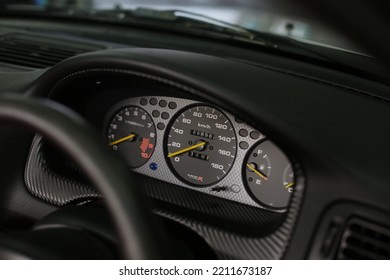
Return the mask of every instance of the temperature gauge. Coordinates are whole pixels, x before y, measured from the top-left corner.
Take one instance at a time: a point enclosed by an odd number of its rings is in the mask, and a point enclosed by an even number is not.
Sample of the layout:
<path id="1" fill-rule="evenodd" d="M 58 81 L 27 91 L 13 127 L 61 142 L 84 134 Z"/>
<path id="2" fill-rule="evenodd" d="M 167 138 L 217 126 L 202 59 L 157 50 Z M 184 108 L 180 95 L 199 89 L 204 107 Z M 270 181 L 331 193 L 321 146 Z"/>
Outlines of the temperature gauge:
<path id="1" fill-rule="evenodd" d="M 244 179 L 250 192 L 256 200 L 263 204 L 273 208 L 284 208 L 288 206 L 289 201 L 294 185 L 294 173 L 290 162 L 286 156 L 280 150 L 277 146 L 268 140 L 255 145 L 255 146 L 251 151 L 244 166 Z"/>

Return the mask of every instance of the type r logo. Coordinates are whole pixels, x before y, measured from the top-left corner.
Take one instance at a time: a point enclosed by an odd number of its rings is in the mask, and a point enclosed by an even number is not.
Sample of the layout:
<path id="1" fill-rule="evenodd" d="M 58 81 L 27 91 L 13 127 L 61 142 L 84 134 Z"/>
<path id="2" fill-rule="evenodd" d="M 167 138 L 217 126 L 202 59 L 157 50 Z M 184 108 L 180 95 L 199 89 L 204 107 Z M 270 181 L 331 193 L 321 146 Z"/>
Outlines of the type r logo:
<path id="1" fill-rule="evenodd" d="M 198 176 L 190 174 L 187 174 L 189 178 L 196 181 L 203 182 L 203 178 L 204 179 L 202 176 Z"/>

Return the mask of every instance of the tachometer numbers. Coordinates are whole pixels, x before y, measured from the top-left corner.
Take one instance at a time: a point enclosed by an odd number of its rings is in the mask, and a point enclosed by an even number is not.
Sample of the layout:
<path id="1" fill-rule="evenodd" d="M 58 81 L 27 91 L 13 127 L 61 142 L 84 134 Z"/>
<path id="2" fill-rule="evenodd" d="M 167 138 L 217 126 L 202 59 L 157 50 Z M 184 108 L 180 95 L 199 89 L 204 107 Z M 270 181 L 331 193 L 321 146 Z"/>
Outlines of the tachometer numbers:
<path id="1" fill-rule="evenodd" d="M 108 123 L 107 131 L 108 145 L 114 150 L 120 153 L 125 159 L 130 167 L 135 168 L 139 167 L 146 163 L 153 153 L 156 143 L 156 131 L 154 123 L 149 114 L 141 108 L 134 106 L 130 106 L 121 109 L 113 115 L 109 124 Z"/>

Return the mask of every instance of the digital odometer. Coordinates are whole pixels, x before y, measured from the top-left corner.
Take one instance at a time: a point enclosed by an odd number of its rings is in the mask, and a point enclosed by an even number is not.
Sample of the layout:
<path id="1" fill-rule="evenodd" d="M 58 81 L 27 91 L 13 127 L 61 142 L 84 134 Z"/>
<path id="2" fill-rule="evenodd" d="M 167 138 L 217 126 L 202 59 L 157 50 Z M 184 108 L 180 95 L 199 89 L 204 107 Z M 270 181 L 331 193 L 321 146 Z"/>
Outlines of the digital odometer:
<path id="1" fill-rule="evenodd" d="M 135 106 L 128 106 L 117 111 L 111 119 L 107 127 L 108 145 L 114 150 L 120 153 L 125 159 L 130 167 L 134 168 L 139 167 L 146 163 L 151 156 L 155 148 L 156 142 L 156 131 L 154 123 L 149 114 L 144 110 Z"/>
<path id="2" fill-rule="evenodd" d="M 199 105 L 187 109 L 179 114 L 176 119 L 172 122 L 166 141 L 166 155 L 168 162 L 181 180 L 193 185 L 204 186 L 214 184 L 222 179 L 230 170 L 234 162 L 236 154 L 236 142 L 235 132 L 231 123 L 225 114 L 219 110 L 212 107 Z"/>

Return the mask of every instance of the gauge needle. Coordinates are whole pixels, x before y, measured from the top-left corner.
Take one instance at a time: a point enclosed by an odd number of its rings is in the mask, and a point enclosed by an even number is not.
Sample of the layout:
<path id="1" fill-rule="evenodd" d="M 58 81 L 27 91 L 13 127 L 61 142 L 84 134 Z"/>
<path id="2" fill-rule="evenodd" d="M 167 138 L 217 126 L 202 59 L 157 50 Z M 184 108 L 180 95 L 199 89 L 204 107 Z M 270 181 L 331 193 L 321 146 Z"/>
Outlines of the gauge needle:
<path id="1" fill-rule="evenodd" d="M 168 156 L 166 157 L 170 158 L 181 154 L 198 148 L 203 146 L 207 144 L 206 142 L 201 142 L 197 144 L 196 144 L 181 150 L 177 151 L 173 153 L 168 154 Z"/>
<path id="2" fill-rule="evenodd" d="M 124 137 L 120 139 L 110 143 L 109 142 L 109 146 L 113 146 L 114 145 L 119 144 L 133 138 L 133 137 L 137 135 L 135 134 L 131 134 L 129 135 Z"/>
<path id="3" fill-rule="evenodd" d="M 247 167 L 254 172 L 263 179 L 266 180 L 268 180 L 268 177 L 266 175 L 259 171 L 248 163 L 247 162 Z"/>
<path id="4" fill-rule="evenodd" d="M 286 185 L 285 186 L 286 189 L 291 187 L 295 184 L 293 183 L 293 182 Z"/>

